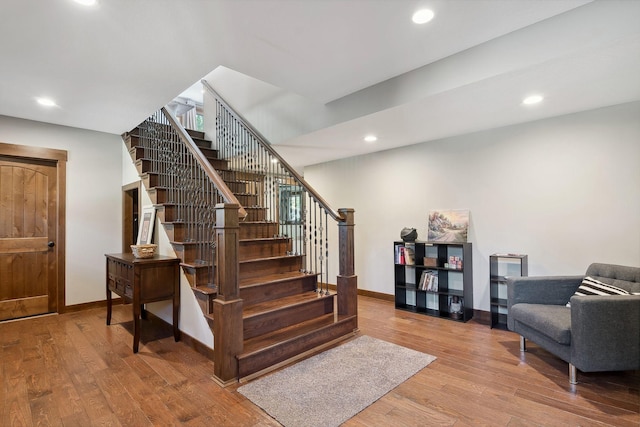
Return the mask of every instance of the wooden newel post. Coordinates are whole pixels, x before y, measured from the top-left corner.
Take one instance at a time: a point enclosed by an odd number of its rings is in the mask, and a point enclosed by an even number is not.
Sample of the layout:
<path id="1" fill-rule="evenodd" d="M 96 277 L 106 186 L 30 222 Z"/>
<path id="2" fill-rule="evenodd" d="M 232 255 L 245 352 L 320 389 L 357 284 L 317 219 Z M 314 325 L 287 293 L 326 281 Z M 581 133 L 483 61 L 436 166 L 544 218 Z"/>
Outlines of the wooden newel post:
<path id="1" fill-rule="evenodd" d="M 219 384 L 226 386 L 236 382 L 238 377 L 238 364 L 236 356 L 242 352 L 243 344 L 242 301 L 239 297 L 239 286 L 238 282 L 239 272 L 238 256 L 239 246 L 239 204 L 216 204 L 216 223 L 215 227 L 216 239 L 216 250 L 215 281 L 218 288 L 217 296 L 213 303 L 214 366 L 214 378 Z"/>
<path id="2" fill-rule="evenodd" d="M 338 223 L 339 231 L 339 274 L 337 278 L 338 306 L 338 314 L 353 316 L 357 315 L 357 277 L 355 273 L 354 246 L 354 216 L 355 210 L 344 208 L 338 210 L 343 219 Z"/>

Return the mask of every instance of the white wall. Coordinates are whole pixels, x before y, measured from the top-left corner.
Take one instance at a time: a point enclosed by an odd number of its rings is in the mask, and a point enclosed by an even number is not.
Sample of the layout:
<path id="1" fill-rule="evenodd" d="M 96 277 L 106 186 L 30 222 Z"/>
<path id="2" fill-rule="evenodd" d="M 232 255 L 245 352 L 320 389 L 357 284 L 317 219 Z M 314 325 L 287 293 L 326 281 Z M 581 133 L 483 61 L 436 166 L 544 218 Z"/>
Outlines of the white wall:
<path id="1" fill-rule="evenodd" d="M 513 252 L 529 254 L 529 275 L 583 274 L 590 262 L 603 262 L 640 266 L 640 101 L 520 125 L 505 127 L 317 165 L 305 168 L 305 179 L 335 207 L 351 207 L 355 209 L 356 271 L 359 277 L 359 288 L 393 295 L 393 259 L 392 242 L 399 239 L 399 231 L 406 226 L 417 227 L 420 240 L 427 237 L 427 214 L 432 209 L 469 209 L 471 213 L 469 241 L 473 243 L 474 308 L 489 311 L 489 255 L 496 252 Z"/>
<path id="2" fill-rule="evenodd" d="M 0 142 L 18 145 L 43 147 L 64 150 L 68 153 L 66 187 L 66 305 L 71 305 L 101 300 L 105 300 L 105 253 L 121 251 L 122 198 L 121 193 L 121 138 L 117 135 L 43 123 L 4 116 L 0 116 Z"/>

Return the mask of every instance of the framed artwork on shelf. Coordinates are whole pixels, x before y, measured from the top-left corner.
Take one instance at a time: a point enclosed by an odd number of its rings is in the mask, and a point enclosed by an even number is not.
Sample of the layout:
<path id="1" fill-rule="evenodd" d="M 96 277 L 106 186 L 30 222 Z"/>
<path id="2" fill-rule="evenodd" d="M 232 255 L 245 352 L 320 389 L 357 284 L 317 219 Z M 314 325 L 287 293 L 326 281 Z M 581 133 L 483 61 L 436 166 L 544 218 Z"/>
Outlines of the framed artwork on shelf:
<path id="1" fill-rule="evenodd" d="M 429 212 L 428 223 L 428 241 L 434 242 L 463 243 L 467 242 L 469 223 L 469 210 L 434 210 Z"/>
<path id="2" fill-rule="evenodd" d="M 144 206 L 142 209 L 141 222 L 139 227 L 139 231 L 137 241 L 137 245 L 151 244 L 153 239 L 153 234 L 154 226 L 155 222 L 156 210 L 154 206 Z"/>

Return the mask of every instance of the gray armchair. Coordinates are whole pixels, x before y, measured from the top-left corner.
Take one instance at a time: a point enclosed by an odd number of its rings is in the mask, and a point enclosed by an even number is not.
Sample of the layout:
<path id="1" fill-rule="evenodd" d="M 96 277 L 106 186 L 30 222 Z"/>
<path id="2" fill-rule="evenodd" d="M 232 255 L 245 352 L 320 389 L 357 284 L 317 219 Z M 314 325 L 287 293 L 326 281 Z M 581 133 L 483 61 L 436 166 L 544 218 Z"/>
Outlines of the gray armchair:
<path id="1" fill-rule="evenodd" d="M 520 351 L 526 351 L 526 339 L 531 340 L 563 360 L 569 363 L 569 379 L 572 384 L 576 383 L 576 369 L 584 372 L 640 370 L 640 268 L 594 263 L 587 270 L 585 276 L 516 277 L 507 279 L 508 318 L 507 325 L 510 330 L 520 334 Z M 580 296 L 573 295 L 586 275 L 602 282 L 628 291 L 632 295 Z M 570 307 L 565 306 L 570 300 Z"/>

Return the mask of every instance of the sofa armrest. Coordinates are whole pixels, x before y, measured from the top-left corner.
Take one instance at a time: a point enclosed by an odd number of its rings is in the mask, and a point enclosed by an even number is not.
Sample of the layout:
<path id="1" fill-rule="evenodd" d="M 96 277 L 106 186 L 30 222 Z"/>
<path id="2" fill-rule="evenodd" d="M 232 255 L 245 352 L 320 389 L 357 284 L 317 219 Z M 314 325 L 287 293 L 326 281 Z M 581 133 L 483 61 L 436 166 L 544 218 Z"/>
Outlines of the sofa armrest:
<path id="1" fill-rule="evenodd" d="M 635 370 L 640 369 L 640 295 L 616 296 L 575 296 L 571 298 L 571 331 L 572 363 L 580 370 L 586 372 L 618 370 Z"/>
<path id="2" fill-rule="evenodd" d="M 555 305 L 565 305 L 569 299 L 575 292 L 583 280 L 583 276 L 544 276 L 540 277 L 507 277 L 507 309 L 509 314 L 513 305 L 520 303 Z M 507 326 L 509 330 L 514 330 L 514 319 L 507 313 Z"/>

